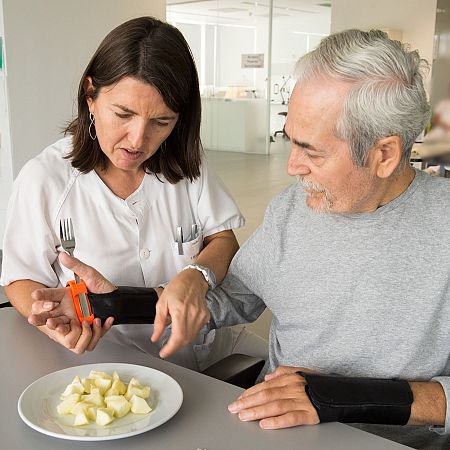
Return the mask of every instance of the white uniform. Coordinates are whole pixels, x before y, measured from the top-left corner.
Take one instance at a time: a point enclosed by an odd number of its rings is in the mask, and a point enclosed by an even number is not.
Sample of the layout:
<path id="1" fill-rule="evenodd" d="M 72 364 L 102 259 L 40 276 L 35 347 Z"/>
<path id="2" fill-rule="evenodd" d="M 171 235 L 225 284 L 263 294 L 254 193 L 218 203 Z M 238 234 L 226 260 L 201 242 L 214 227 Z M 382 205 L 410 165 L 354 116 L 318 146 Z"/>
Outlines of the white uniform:
<path id="1" fill-rule="evenodd" d="M 162 175 L 155 176 L 146 174 L 139 188 L 125 200 L 118 197 L 105 185 L 94 170 L 84 174 L 73 168 L 68 160 L 62 157 L 72 150 L 72 137 L 67 137 L 46 148 L 43 152 L 25 165 L 16 179 L 8 208 L 1 283 L 7 285 L 16 280 L 31 279 L 49 287 L 64 286 L 67 280 L 73 279 L 73 274 L 58 263 L 57 256 L 62 250 L 59 237 L 59 223 L 61 218 L 72 218 L 76 240 L 75 257 L 94 267 L 107 278 L 117 285 L 153 287 L 168 281 L 197 255 L 202 247 L 203 238 L 218 232 L 242 226 L 244 219 L 235 203 L 218 178 L 203 160 L 200 178 L 191 183 L 184 179 L 176 184 L 169 184 Z M 169 330 L 157 345 L 151 343 L 152 325 L 118 325 L 106 335 L 111 338 L 155 355 L 168 336 Z M 195 346 L 184 349 L 169 360 L 200 371 L 210 363 L 207 359 L 215 334 L 199 335 Z M 184 236 L 183 255 L 179 255 L 175 229 L 182 226 Z M 198 224 L 199 236 L 194 239 L 189 238 L 193 224 Z M 229 331 L 223 331 L 223 339 L 232 338 Z M 218 355 L 217 359 L 227 355 Z"/>

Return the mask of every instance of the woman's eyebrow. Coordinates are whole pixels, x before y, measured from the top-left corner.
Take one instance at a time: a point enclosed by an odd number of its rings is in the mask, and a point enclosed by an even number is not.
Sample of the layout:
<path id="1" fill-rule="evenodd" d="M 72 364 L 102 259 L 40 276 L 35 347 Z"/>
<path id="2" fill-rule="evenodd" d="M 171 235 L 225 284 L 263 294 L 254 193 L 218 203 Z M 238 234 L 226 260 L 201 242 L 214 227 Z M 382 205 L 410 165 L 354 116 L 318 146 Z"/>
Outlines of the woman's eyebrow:
<path id="1" fill-rule="evenodd" d="M 132 114 L 137 114 L 136 112 L 132 110 L 127 107 L 120 104 L 114 104 L 112 105 L 121 109 L 125 112 Z"/>
<path id="2" fill-rule="evenodd" d="M 118 108 L 119 108 L 125 112 L 130 114 L 137 115 L 137 113 L 129 108 L 123 105 L 119 104 L 114 104 L 112 105 Z M 164 114 L 162 115 L 157 117 L 157 119 L 164 120 L 173 120 L 177 117 L 174 115 L 170 115 Z"/>

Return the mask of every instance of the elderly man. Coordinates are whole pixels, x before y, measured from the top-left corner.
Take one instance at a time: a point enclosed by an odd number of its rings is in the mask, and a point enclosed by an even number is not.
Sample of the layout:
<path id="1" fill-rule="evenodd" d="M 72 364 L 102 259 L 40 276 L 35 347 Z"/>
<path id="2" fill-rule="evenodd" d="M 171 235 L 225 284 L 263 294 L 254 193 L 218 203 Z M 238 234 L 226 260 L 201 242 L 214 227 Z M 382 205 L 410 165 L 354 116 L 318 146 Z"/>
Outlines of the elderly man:
<path id="1" fill-rule="evenodd" d="M 404 405 L 407 396 L 396 397 L 403 385 L 395 380 L 389 387 L 367 382 L 362 388 L 370 390 L 371 397 L 348 397 L 349 402 L 377 402 L 377 390 L 383 391 L 380 408 L 385 417 L 378 421 L 375 413 L 361 420 L 373 422 L 446 425 L 444 430 L 450 433 L 450 415 L 445 393 L 450 400 L 450 326 L 450 254 L 444 243 L 450 241 L 450 182 L 444 178 L 434 179 L 413 169 L 408 163 L 411 147 L 429 119 L 429 111 L 420 71 L 421 62 L 416 52 L 409 52 L 379 31 L 363 32 L 352 30 L 325 38 L 317 49 L 300 60 L 297 68 L 298 80 L 290 101 L 285 131 L 293 143 L 287 171 L 299 181 L 276 197 L 269 206 L 262 225 L 235 256 L 225 281 L 207 297 L 213 326 L 255 320 L 266 305 L 274 313 L 270 333 L 270 357 L 266 381 L 249 390 L 229 408 L 243 420 L 259 420 L 262 428 L 277 428 L 306 423 L 317 423 L 327 408 L 318 401 L 314 408 L 305 389 L 307 381 L 296 372 L 305 367 L 319 373 L 355 377 L 408 380 L 414 400 L 405 420 L 389 419 L 390 402 Z M 320 394 L 344 400 L 347 380 L 328 378 L 329 385 Z M 335 417 L 340 419 L 339 405 L 334 405 Z M 349 421 L 359 421 L 357 410 Z M 342 391 L 333 392 L 333 380 Z"/>
<path id="2" fill-rule="evenodd" d="M 277 196 L 268 207 L 263 223 L 236 255 L 223 283 L 207 295 L 207 306 L 212 316 L 208 324 L 211 328 L 255 320 L 267 306 L 273 313 L 270 335 L 270 351 L 263 381 L 247 391 L 228 408 L 243 421 L 258 420 L 262 428 L 280 428 L 335 420 L 386 425 L 364 425 L 366 429 L 406 443 L 431 447 L 430 440 L 447 440 L 422 425 L 435 425 L 434 431 L 450 433 L 450 364 L 449 358 L 450 340 L 450 253 L 444 244 L 450 241 L 450 184 L 448 180 L 432 178 L 410 167 L 409 158 L 411 147 L 430 117 L 421 72 L 422 62 L 416 52 L 410 52 L 380 31 L 365 32 L 351 30 L 326 37 L 317 49 L 301 58 L 297 70 L 298 80 L 290 101 L 285 130 L 293 145 L 287 171 L 299 181 Z M 154 340 L 159 337 L 167 315 L 178 315 L 183 308 L 175 301 L 171 304 L 158 304 Z M 173 330 L 173 335 L 161 353 L 165 356 L 195 335 L 198 328 Z M 35 299 L 52 299 L 48 293 L 39 292 Z M 67 261 L 78 269 L 84 270 L 78 262 Z M 420 427 L 397 427 L 404 424 Z"/>

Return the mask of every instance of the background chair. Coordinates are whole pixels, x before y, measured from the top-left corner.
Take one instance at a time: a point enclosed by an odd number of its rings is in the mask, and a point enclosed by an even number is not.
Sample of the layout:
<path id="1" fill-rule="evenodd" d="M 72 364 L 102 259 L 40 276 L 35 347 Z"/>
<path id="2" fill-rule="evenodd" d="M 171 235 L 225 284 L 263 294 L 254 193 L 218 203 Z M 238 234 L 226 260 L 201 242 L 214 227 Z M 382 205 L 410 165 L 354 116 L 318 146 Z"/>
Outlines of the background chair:
<path id="1" fill-rule="evenodd" d="M 212 365 L 202 372 L 204 374 L 239 387 L 246 389 L 254 385 L 257 378 L 265 364 L 265 360 L 259 358 L 241 354 L 232 354 Z"/>
<path id="2" fill-rule="evenodd" d="M 274 140 L 276 138 L 277 134 L 282 134 L 283 138 L 285 138 L 287 137 L 283 126 L 283 128 L 284 129 L 275 131 L 274 136 Z M 286 119 L 287 113 L 287 111 L 281 111 L 283 112 L 279 112 L 278 115 L 284 116 Z"/>

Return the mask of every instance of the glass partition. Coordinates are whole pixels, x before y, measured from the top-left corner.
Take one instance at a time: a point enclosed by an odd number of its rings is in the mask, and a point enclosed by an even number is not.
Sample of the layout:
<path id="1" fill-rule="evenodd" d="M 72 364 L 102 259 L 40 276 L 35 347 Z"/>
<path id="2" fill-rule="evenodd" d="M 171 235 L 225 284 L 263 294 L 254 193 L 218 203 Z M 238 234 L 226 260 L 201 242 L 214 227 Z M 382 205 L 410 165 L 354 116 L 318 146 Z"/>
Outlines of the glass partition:
<path id="1" fill-rule="evenodd" d="M 208 150 L 229 151 L 252 153 L 267 153 L 270 136 L 267 125 L 268 111 L 267 81 L 268 53 L 268 28 L 270 8 L 258 6 L 258 2 L 240 2 L 233 0 L 219 0 L 187 2 L 169 1 L 167 3 L 167 21 L 180 29 L 191 47 L 199 74 L 202 103 L 202 124 L 201 135 L 204 148 Z"/>
<path id="2" fill-rule="evenodd" d="M 290 97 L 295 84 L 295 64 L 300 57 L 316 47 L 322 38 L 330 33 L 331 13 L 331 4 L 326 2 L 319 4 L 309 1 L 299 1 L 273 0 L 271 71 L 270 119 L 271 152 L 278 152 L 289 151 L 290 146 L 283 132 Z"/>
<path id="3" fill-rule="evenodd" d="M 294 84 L 294 66 L 299 57 L 316 46 L 322 37 L 329 34 L 331 17 L 331 4 L 326 2 L 318 4 L 310 0 L 268 0 L 264 1 L 212 0 L 199 1 L 167 0 L 167 21 L 181 30 L 190 46 L 198 68 L 202 101 L 202 141 L 206 150 L 230 151 L 262 154 L 289 149 L 289 145 L 284 141 L 283 128 L 289 100 Z"/>

